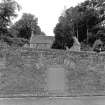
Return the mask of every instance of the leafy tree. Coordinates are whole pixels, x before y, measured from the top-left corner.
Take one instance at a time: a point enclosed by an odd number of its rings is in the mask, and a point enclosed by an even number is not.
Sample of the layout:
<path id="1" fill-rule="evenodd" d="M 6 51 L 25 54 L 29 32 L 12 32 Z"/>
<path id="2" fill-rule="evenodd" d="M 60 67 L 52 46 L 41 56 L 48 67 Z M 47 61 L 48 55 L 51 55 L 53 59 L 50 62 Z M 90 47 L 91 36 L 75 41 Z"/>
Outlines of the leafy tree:
<path id="1" fill-rule="evenodd" d="M 104 0 L 86 0 L 86 1 L 74 7 L 71 7 L 65 11 L 66 12 L 62 14 L 64 15 L 61 15 L 59 19 L 59 23 L 57 24 L 61 24 L 65 27 L 59 28 L 62 29 L 59 33 L 58 29 L 59 30 L 58 26 L 59 27 L 61 27 L 61 25 L 57 26 L 56 26 L 54 30 L 57 30 L 57 32 L 54 31 L 55 35 L 55 40 L 53 44 L 54 46 L 58 46 L 55 44 L 58 44 L 60 46 L 59 44 L 62 43 L 66 43 L 65 47 L 66 45 L 67 47 L 67 42 L 69 45 L 70 41 L 66 42 L 68 41 L 65 39 L 72 38 L 72 36 L 76 36 L 78 38 L 79 42 L 87 44 L 90 46 L 92 46 L 96 39 L 97 39 L 97 35 L 100 35 L 96 33 L 100 30 L 99 27 L 100 26 L 101 26 L 103 21 L 105 20 L 105 11 L 104 13 L 105 9 L 105 4 Z M 64 33 L 63 36 L 64 36 L 66 37 L 63 37 L 63 41 L 60 41 L 62 40 L 58 38 L 62 36 L 62 34 L 63 33 Z M 64 30 L 69 31 L 65 33 L 64 32 L 61 31 Z M 70 34 L 66 36 L 66 34 L 68 33 Z M 68 29 L 70 30 L 65 30 Z M 63 45 L 65 44 L 60 44 Z"/>
<path id="2" fill-rule="evenodd" d="M 86 1 L 82 3 L 79 5 L 80 11 L 86 11 L 90 9 L 93 11 L 95 11 L 95 15 L 98 19 L 98 21 L 96 25 L 93 25 L 96 27 L 93 27 L 94 29 L 97 28 L 96 31 L 98 28 L 97 29 L 98 25 L 100 27 L 101 24 L 102 26 L 104 19 L 105 21 L 105 1 L 103 0 L 86 0 Z M 97 14 L 97 15 L 96 16 L 96 14 Z"/>
<path id="3" fill-rule="evenodd" d="M 40 27 L 38 25 L 38 18 L 34 17 L 34 15 L 30 14 L 24 13 L 21 19 L 14 24 L 11 28 L 13 31 L 14 29 L 14 33 L 16 33 L 16 36 L 22 38 L 28 39 L 29 40 L 31 36 L 32 32 L 33 31 L 35 35 L 38 35 L 42 33 Z"/>
<path id="4" fill-rule="evenodd" d="M 20 10 L 20 6 L 19 5 L 16 1 L 12 0 L 2 0 L 2 2 L 0 4 L 0 36 L 3 35 L 3 36 L 8 33 L 8 28 L 12 23 L 12 19 L 16 17 L 17 17 L 16 11 L 19 10 Z"/>
<path id="5" fill-rule="evenodd" d="M 73 45 L 73 41 L 74 41 L 72 37 L 73 35 L 73 34 L 70 27 L 68 27 L 68 26 L 61 23 L 58 23 L 55 28 L 54 30 L 55 36 L 55 40 L 52 46 L 52 48 L 57 49 L 66 49 L 68 47 L 69 48 Z"/>
<path id="6" fill-rule="evenodd" d="M 87 9 L 83 14 L 82 22 L 80 24 L 83 26 L 80 28 L 81 29 L 79 30 L 83 32 L 82 34 L 80 33 L 79 35 L 79 39 L 82 43 L 84 40 L 87 40 L 87 44 L 90 42 L 88 42 L 90 35 L 93 35 L 88 33 L 92 33 L 92 28 L 99 23 L 99 16 L 97 12 L 98 11 L 96 11 L 93 9 Z M 82 30 L 84 29 L 84 32 Z"/>
<path id="7" fill-rule="evenodd" d="M 97 24 L 98 20 L 98 16 L 97 12 L 92 9 L 87 10 L 83 12 L 84 11 L 80 11 L 78 6 L 76 6 L 76 7 L 68 9 L 66 11 L 64 16 L 60 16 L 59 21 L 59 22 L 55 28 L 54 30 L 55 36 L 55 41 L 53 45 L 54 48 L 55 44 L 57 46 L 56 44 L 58 44 L 59 47 L 60 45 L 59 46 L 60 42 L 62 47 L 63 44 L 63 47 L 61 48 L 65 49 L 64 45 L 65 46 L 70 48 L 73 44 L 73 38 L 71 37 L 76 36 L 79 40 L 80 42 L 84 42 L 84 40 L 88 40 L 87 36 L 89 36 L 88 33 L 89 35 L 89 31 L 91 31 L 91 28 L 95 25 Z"/>
<path id="8" fill-rule="evenodd" d="M 66 16 L 64 17 L 67 22 L 68 20 L 68 24 L 72 25 L 73 26 L 72 29 L 75 36 L 77 36 L 77 37 L 79 40 L 81 42 L 85 40 L 88 40 L 88 36 L 89 30 L 90 32 L 94 25 L 95 26 L 99 21 L 99 15 L 96 10 L 92 9 L 94 8 L 90 8 L 84 9 L 83 7 L 77 6 L 72 9 L 71 8 L 67 10 L 66 11 Z M 71 22 L 72 20 L 72 24 Z M 65 24 L 67 24 L 66 22 Z"/>
<path id="9" fill-rule="evenodd" d="M 104 9 L 105 5 L 105 1 L 103 0 L 85 0 L 85 1 L 79 4 L 80 7 L 82 7 L 80 8 L 84 10 L 88 8 L 89 8 L 97 10 L 100 14 L 104 14 L 105 7 Z"/>
<path id="10" fill-rule="evenodd" d="M 60 22 L 64 24 L 66 24 L 70 27 L 72 27 L 73 34 L 78 37 L 78 33 L 79 29 L 78 31 L 78 26 L 82 18 L 81 17 L 81 13 L 78 12 L 78 6 L 74 7 L 75 8 L 72 7 L 70 8 L 65 11 L 65 15 L 60 17 L 59 19 L 59 23 Z"/>
<path id="11" fill-rule="evenodd" d="M 79 28 L 79 24 L 82 18 L 81 17 L 81 13 L 78 12 L 78 6 L 76 7 L 72 7 L 66 10 L 64 14 L 59 17 L 59 22 L 56 26 L 54 30 L 55 36 L 55 40 L 52 47 L 55 48 L 59 47 L 57 48 L 61 49 L 66 49 L 66 47 L 71 48 L 74 42 L 73 37 L 74 36 L 76 36 L 78 39 Z"/>

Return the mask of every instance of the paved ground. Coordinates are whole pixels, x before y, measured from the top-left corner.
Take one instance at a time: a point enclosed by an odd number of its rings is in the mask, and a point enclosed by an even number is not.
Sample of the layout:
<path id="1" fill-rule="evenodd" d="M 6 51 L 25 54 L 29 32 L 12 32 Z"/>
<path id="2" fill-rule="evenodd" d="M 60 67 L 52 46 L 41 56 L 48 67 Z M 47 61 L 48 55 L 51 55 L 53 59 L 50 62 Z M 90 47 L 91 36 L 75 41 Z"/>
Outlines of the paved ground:
<path id="1" fill-rule="evenodd" d="M 47 98 L 43 97 L 44 98 L 38 97 L 40 98 L 32 97 L 17 98 L 0 98 L 0 105 L 105 105 L 105 96 L 102 96 L 98 97 L 100 96 L 96 96 L 94 97 L 80 97 L 82 98 L 78 97 L 77 98 L 73 97 L 75 98 L 71 97 L 59 97 L 53 98 L 49 97 L 51 98 L 45 97 Z"/>

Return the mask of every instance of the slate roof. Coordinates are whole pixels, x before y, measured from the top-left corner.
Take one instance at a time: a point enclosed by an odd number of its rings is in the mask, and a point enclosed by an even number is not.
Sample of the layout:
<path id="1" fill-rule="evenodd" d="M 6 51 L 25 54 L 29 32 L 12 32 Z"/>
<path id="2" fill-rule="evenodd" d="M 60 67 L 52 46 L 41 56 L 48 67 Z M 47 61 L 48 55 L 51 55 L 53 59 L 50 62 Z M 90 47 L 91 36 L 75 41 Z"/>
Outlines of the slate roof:
<path id="1" fill-rule="evenodd" d="M 30 44 L 41 43 L 39 44 L 43 44 L 46 43 L 44 44 L 48 43 L 51 44 L 53 42 L 54 38 L 53 36 L 46 36 L 42 35 L 38 35 L 36 36 L 32 36 L 30 40 Z"/>

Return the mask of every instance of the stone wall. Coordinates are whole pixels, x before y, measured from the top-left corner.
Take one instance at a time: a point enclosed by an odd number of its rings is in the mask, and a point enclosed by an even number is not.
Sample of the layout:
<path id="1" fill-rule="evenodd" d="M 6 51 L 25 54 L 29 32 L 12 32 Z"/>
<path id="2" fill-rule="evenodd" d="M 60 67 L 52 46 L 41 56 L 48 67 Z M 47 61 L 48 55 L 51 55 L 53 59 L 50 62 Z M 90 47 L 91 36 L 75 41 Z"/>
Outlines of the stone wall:
<path id="1" fill-rule="evenodd" d="M 90 52 L 72 52 L 60 50 L 37 50 L 29 48 L 15 49 L 10 48 L 8 49 L 2 49 L 0 52 L 0 96 L 22 95 L 27 95 L 42 96 L 74 96 L 93 95 L 105 95 L 105 54 L 94 53 Z"/>

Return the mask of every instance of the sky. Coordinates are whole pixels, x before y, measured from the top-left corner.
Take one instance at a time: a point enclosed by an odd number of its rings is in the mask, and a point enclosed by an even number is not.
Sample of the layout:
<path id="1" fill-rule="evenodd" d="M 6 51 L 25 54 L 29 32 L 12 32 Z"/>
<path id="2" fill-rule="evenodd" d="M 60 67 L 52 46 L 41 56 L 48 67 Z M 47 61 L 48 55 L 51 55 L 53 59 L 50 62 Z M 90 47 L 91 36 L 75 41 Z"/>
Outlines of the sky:
<path id="1" fill-rule="evenodd" d="M 85 0 L 16 0 L 21 6 L 22 8 L 19 14 L 19 18 L 20 18 L 22 13 L 30 13 L 36 16 L 37 18 L 38 16 L 38 24 L 41 28 L 42 31 L 46 33 L 47 36 L 54 36 L 53 31 L 53 30 L 56 25 L 58 21 L 58 19 L 62 12 L 66 9 L 72 6 L 74 6 L 83 1 Z"/>

